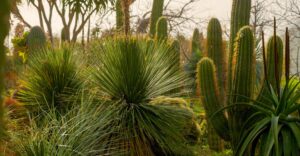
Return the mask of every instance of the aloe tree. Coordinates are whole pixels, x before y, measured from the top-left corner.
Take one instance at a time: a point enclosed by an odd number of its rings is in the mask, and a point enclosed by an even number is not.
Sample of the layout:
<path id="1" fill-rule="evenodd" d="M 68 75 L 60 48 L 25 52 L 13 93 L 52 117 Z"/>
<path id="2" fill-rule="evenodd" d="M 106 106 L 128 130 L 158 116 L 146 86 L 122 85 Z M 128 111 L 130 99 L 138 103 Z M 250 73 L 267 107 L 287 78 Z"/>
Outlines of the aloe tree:
<path id="1" fill-rule="evenodd" d="M 182 86 L 187 80 L 185 75 L 181 73 L 178 64 L 178 55 L 170 53 L 168 45 L 151 42 L 151 44 L 143 39 L 126 38 L 121 37 L 104 41 L 103 45 L 97 58 L 97 64 L 92 72 L 93 78 L 93 83 L 99 90 L 107 100 L 112 102 L 112 106 L 116 108 L 114 113 L 111 117 L 115 120 L 110 124 L 110 128 L 115 130 L 115 135 L 108 138 L 108 143 L 112 139 L 120 140 L 120 146 L 115 150 L 120 150 L 130 155 L 190 155 L 187 145 L 187 141 L 184 137 L 184 128 L 187 123 L 191 122 L 191 112 L 186 108 L 170 105 L 151 104 L 152 100 L 160 96 L 166 96 L 175 97 L 180 95 L 179 91 Z"/>

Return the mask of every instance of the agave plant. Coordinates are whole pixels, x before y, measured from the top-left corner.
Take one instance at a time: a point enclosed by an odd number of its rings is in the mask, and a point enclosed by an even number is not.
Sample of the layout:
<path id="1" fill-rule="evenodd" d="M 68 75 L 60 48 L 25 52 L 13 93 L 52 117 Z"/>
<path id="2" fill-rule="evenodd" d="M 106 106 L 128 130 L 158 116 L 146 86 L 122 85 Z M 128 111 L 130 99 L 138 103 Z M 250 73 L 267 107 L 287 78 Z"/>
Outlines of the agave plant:
<path id="1" fill-rule="evenodd" d="M 22 88 L 19 92 L 17 98 L 28 108 L 31 113 L 38 114 L 46 111 L 50 108 L 54 108 L 61 113 L 67 110 L 70 106 L 67 101 L 71 97 L 76 94 L 78 90 L 82 88 L 83 84 L 83 81 L 79 73 L 80 63 L 79 65 L 76 57 L 72 54 L 70 50 L 66 49 L 62 49 L 58 50 L 49 50 L 37 53 L 29 62 L 26 70 L 21 81 Z"/>
<path id="2" fill-rule="evenodd" d="M 115 135 L 108 138 L 108 143 L 111 140 L 119 140 L 119 146 L 116 150 L 124 151 L 128 155 L 143 155 L 147 156 L 152 155 L 185 155 L 190 152 L 183 134 L 187 124 L 192 120 L 192 113 L 188 109 L 172 105 L 168 105 L 152 104 L 151 101 L 160 96 L 165 96 L 174 97 L 180 95 L 179 91 L 183 84 L 188 81 L 185 75 L 181 73 L 178 64 L 175 53 L 171 51 L 167 45 L 158 43 L 148 44 L 145 39 L 140 39 L 119 37 L 114 39 L 109 39 L 104 42 L 99 54 L 97 58 L 97 62 L 96 66 L 93 70 L 93 82 L 112 104 L 116 111 L 114 113 L 112 117 L 114 120 L 109 126 L 115 130 Z"/>
<path id="3" fill-rule="evenodd" d="M 280 88 L 280 81 L 277 81 L 274 89 L 269 81 L 268 83 L 268 77 L 273 75 L 267 75 L 267 67 L 265 59 L 265 53 L 263 51 L 265 75 L 265 81 L 268 87 L 268 92 L 264 96 L 264 101 L 256 100 L 252 100 L 253 104 L 248 105 L 254 110 L 252 115 L 248 117 L 247 121 L 245 122 L 244 131 L 241 138 L 236 155 L 244 155 L 247 150 L 251 149 L 253 156 L 257 151 L 259 155 L 268 156 L 277 156 L 281 155 L 288 156 L 295 156 L 300 154 L 300 118 L 298 113 L 300 106 L 299 100 L 300 98 L 300 93 L 298 89 L 300 82 L 295 81 L 295 79 L 290 79 L 289 70 L 290 55 L 289 48 L 289 40 L 288 29 L 286 35 L 286 46 L 285 75 L 286 83 Z M 279 80 L 279 71 L 278 67 L 275 67 L 275 79 Z M 275 60 L 279 58 L 277 52 L 275 49 Z M 263 45 L 264 47 L 264 40 Z"/>

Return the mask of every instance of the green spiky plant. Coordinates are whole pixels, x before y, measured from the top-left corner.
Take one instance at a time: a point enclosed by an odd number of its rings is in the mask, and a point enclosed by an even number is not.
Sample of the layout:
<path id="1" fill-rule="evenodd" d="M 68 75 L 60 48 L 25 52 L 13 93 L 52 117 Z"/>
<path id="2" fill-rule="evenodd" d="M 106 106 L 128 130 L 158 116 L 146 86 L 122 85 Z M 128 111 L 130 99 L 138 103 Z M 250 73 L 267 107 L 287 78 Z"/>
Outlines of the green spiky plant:
<path id="1" fill-rule="evenodd" d="M 51 50 L 41 51 L 35 55 L 28 63 L 27 71 L 24 74 L 21 80 L 22 89 L 19 91 L 18 96 L 19 101 L 23 103 L 33 115 L 37 115 L 43 117 L 43 113 L 48 111 L 51 107 L 52 108 L 56 109 L 58 113 L 63 113 L 69 109 L 71 105 L 68 103 L 68 99 L 75 95 L 76 95 L 77 91 L 81 89 L 83 85 L 83 80 L 80 75 L 79 72 L 80 65 L 76 57 L 70 50 L 65 48 L 66 49 Z"/>
<path id="2" fill-rule="evenodd" d="M 27 44 L 29 51 L 30 55 L 34 54 L 35 52 L 45 48 L 46 44 L 46 36 L 43 30 L 39 26 L 35 26 L 31 28 L 29 33 L 27 37 Z"/>
<path id="3" fill-rule="evenodd" d="M 170 46 L 172 47 L 170 48 L 172 53 L 173 54 L 177 55 L 177 60 L 179 68 L 180 66 L 180 60 L 181 46 L 179 41 L 178 40 L 174 40 L 171 44 Z"/>
<path id="4" fill-rule="evenodd" d="M 104 42 L 99 54 L 97 64 L 92 73 L 94 83 L 108 100 L 113 102 L 113 107 L 117 108 L 112 117 L 115 121 L 110 124 L 111 128 L 119 127 L 115 132 L 116 135 L 111 136 L 110 139 L 120 138 L 120 145 L 116 150 L 124 151 L 128 155 L 191 155 L 183 134 L 184 128 L 187 122 L 191 121 L 191 112 L 186 109 L 171 105 L 154 105 L 150 103 L 155 98 L 161 96 L 168 96 L 172 97 L 180 95 L 178 89 L 182 87 L 183 83 L 187 81 L 186 76 L 182 73 L 177 65 L 176 55 L 170 55 L 169 45 L 156 43 L 149 44 L 145 39 L 137 39 L 125 37 L 119 37 L 117 38 L 108 40 Z"/>
<path id="5" fill-rule="evenodd" d="M 222 33 L 222 31 L 220 23 L 217 18 L 212 18 L 209 23 L 208 25 L 207 32 L 207 40 L 206 45 L 207 51 L 207 55 L 214 63 L 216 67 L 216 74 L 218 83 L 219 91 L 219 96 L 221 101 L 223 101 L 227 98 L 225 98 L 226 94 L 226 79 L 225 72 L 226 74 L 224 67 L 226 66 L 225 63 L 225 50 L 223 46 Z M 210 129 L 208 135 L 208 142 L 211 149 L 217 151 L 222 151 L 224 143 L 222 141 L 218 136 L 213 128 L 213 127 L 209 121 L 208 123 L 208 128 Z"/>
<path id="6" fill-rule="evenodd" d="M 124 25 L 124 18 L 123 20 L 124 16 L 123 10 L 122 8 L 122 4 L 121 0 L 117 0 L 115 4 L 116 14 L 116 29 L 119 30 L 123 29 Z"/>
<path id="7" fill-rule="evenodd" d="M 163 14 L 163 12 L 164 0 L 153 0 L 152 11 L 151 11 L 150 28 L 150 37 L 155 37 L 156 33 L 157 23 L 159 19 Z"/>
<path id="8" fill-rule="evenodd" d="M 85 93 L 77 98 L 80 100 L 75 100 L 72 108 L 65 114 L 56 115 L 54 107 L 45 113 L 45 117 L 42 124 L 33 119 L 28 122 L 26 131 L 14 132 L 11 141 L 13 144 L 11 148 L 15 153 L 16 155 L 29 156 L 69 156 L 92 155 L 123 155 L 120 152 L 111 150 L 111 153 L 106 153 L 107 147 L 106 138 L 110 136 L 112 131 L 107 130 L 108 125 L 111 121 L 111 117 L 110 113 L 113 112 L 114 108 L 110 109 L 103 107 L 105 102 L 95 102 L 93 97 L 85 97 Z M 116 139 L 113 143 L 118 144 Z M 104 108 L 106 113 L 102 113 Z M 114 148 L 114 145 L 109 148 Z"/>
<path id="9" fill-rule="evenodd" d="M 162 17 L 159 18 L 157 22 L 156 29 L 156 34 L 155 36 L 157 41 L 162 42 L 162 41 L 166 41 L 168 37 L 168 25 L 167 18 L 162 16 Z"/>
<path id="10" fill-rule="evenodd" d="M 200 42 L 201 44 L 200 38 L 200 34 L 199 29 L 195 28 L 197 29 L 194 29 L 192 40 L 192 44 L 191 49 L 192 53 L 200 53 L 201 51 L 201 47 Z"/>
<path id="11" fill-rule="evenodd" d="M 1 2 L 0 9 L 1 10 L 0 13 L 0 145 L 2 141 L 2 139 L 5 133 L 4 130 L 4 120 L 3 118 L 4 114 L 3 101 L 4 101 L 3 97 L 5 87 L 4 82 L 5 61 L 6 54 L 5 49 L 4 43 L 5 39 L 9 32 L 9 28 L 10 22 L 9 24 L 10 10 L 10 2 L 9 0 L 5 0 Z M 1 144 L 0 146 L 0 156 L 2 152 L 1 149 Z"/>
<path id="12" fill-rule="evenodd" d="M 265 49 L 263 52 L 265 76 L 264 81 L 266 84 L 267 90 L 264 94 L 265 101 L 254 100 L 252 105 L 246 104 L 256 111 L 245 121 L 244 130 L 238 148 L 237 155 L 242 156 L 247 152 L 247 148 L 251 147 L 251 154 L 253 155 L 258 151 L 259 155 L 270 156 L 295 156 L 300 154 L 300 118 L 298 113 L 300 106 L 299 102 L 300 96 L 298 89 L 297 89 L 300 83 L 290 78 L 290 49 L 288 28 L 286 29 L 285 72 L 285 84 L 280 88 L 280 76 L 281 71 L 279 64 L 273 64 L 273 68 L 269 67 L 270 63 L 266 59 Z M 274 60 L 280 60 L 280 56 L 278 46 L 276 41 L 280 41 L 277 37 L 277 40 L 273 40 L 273 54 Z M 271 81 L 275 76 L 275 82 L 273 85 Z M 276 36 L 276 31 L 274 31 L 274 36 Z M 243 104 L 245 103 L 239 103 L 236 105 Z M 243 98 L 249 99 L 247 96 Z M 269 73 L 273 74 L 275 75 L 269 75 Z M 280 48 L 280 43 L 278 43 Z"/>

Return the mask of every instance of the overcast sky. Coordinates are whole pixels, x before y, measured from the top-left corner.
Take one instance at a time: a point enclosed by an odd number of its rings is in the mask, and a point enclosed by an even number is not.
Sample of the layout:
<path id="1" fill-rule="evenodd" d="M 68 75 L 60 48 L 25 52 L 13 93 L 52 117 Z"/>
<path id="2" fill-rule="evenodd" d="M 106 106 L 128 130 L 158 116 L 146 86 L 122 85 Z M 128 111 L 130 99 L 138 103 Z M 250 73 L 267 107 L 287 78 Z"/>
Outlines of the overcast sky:
<path id="1" fill-rule="evenodd" d="M 200 0 L 193 5 L 191 10 L 189 10 L 188 14 L 192 15 L 196 21 L 201 21 L 209 19 L 209 17 L 216 17 L 220 19 L 223 23 L 228 22 L 230 16 L 231 4 L 231 0 Z M 39 25 L 38 14 L 34 8 L 30 7 L 26 4 L 23 4 L 20 9 L 22 14 L 27 22 L 33 25 Z M 152 4 L 152 0 L 136 0 L 136 1 L 131 8 L 132 12 L 130 13 L 133 15 L 140 14 L 147 11 L 151 8 Z M 96 24 L 100 24 L 101 28 L 104 29 L 110 27 L 114 25 L 115 17 L 114 13 L 111 17 L 107 17 L 104 22 L 101 23 L 97 23 L 97 18 L 93 18 L 96 20 L 92 20 L 92 26 L 95 26 Z M 53 20 L 53 24 L 54 34 L 58 35 L 62 28 L 60 18 L 58 18 L 58 15 L 54 14 Z M 172 0 L 175 1 L 171 4 L 172 8 L 180 8 L 185 2 L 190 0 Z M 185 28 L 185 34 L 190 34 L 193 28 Z M 195 25 L 191 24 L 186 27 L 197 27 L 201 29 L 203 27 L 200 25 Z"/>

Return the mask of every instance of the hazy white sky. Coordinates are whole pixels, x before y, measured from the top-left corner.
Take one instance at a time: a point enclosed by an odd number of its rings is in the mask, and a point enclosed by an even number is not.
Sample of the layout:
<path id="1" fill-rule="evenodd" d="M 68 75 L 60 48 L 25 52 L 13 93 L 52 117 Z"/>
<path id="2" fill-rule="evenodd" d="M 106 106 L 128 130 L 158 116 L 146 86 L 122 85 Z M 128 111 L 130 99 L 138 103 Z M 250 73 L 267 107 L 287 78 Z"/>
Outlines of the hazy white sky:
<path id="1" fill-rule="evenodd" d="M 193 5 L 193 9 L 188 12 L 190 14 L 194 17 L 195 17 L 195 20 L 202 21 L 208 19 L 210 18 L 208 17 L 216 17 L 218 18 L 225 23 L 225 22 L 229 20 L 232 0 L 199 0 L 199 2 L 197 2 Z M 37 25 L 39 24 L 38 15 L 35 9 L 30 7 L 26 4 L 23 4 L 20 10 L 26 21 L 27 21 L 32 25 Z M 152 1 L 153 0 L 137 0 L 133 5 L 131 11 L 132 9 L 132 15 L 140 14 L 151 9 Z M 115 24 L 114 23 L 114 16 L 116 15 L 111 15 L 111 17 L 107 17 L 107 18 L 103 23 L 99 23 L 95 20 L 93 20 L 92 26 L 97 24 L 101 24 L 100 25 L 103 29 L 106 28 L 110 27 Z M 54 34 L 58 35 L 59 34 L 62 27 L 60 19 L 55 13 L 53 20 L 53 22 Z M 174 2 L 170 5 L 174 8 L 180 8 L 184 2 L 189 1 L 187 0 L 173 0 Z M 192 25 L 187 26 L 190 27 L 197 27 L 201 29 L 201 26 Z M 186 31 L 192 30 L 193 28 L 189 29 L 186 29 Z M 184 32 L 189 34 L 191 31 L 189 32 Z"/>

